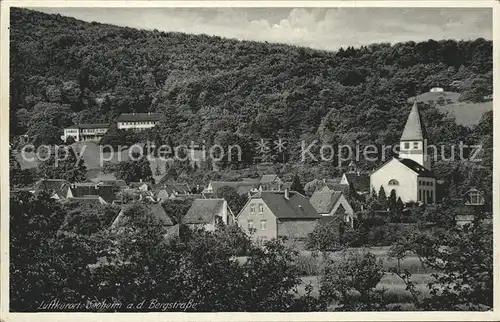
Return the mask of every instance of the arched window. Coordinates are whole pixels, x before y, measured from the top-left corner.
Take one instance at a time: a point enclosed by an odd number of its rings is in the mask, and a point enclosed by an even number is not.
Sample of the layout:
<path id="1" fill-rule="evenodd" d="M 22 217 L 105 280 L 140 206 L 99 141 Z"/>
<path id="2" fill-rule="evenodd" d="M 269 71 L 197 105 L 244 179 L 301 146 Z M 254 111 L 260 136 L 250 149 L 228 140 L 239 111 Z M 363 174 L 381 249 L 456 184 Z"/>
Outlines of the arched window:
<path id="1" fill-rule="evenodd" d="M 393 179 L 391 179 L 388 184 L 391 186 L 398 186 L 399 184 L 399 182 L 397 180 Z"/>

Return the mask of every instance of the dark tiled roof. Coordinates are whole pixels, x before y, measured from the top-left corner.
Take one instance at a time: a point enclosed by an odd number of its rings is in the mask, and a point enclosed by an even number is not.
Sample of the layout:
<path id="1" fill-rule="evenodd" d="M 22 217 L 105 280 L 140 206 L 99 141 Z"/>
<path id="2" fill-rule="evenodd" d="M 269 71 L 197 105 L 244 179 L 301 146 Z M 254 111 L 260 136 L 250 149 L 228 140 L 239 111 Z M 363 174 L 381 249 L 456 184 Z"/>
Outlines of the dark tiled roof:
<path id="1" fill-rule="evenodd" d="M 252 190 L 254 188 L 258 188 L 258 183 L 237 181 L 231 182 L 233 181 L 211 181 L 210 183 L 212 187 L 214 193 L 216 193 L 219 188 L 226 187 L 231 187 L 235 189 L 240 195 L 246 194 Z"/>
<path id="2" fill-rule="evenodd" d="M 167 183 L 163 185 L 162 189 L 164 189 L 170 194 L 174 193 L 179 194 L 186 194 L 191 192 L 191 190 L 188 184 L 186 183 Z"/>
<path id="3" fill-rule="evenodd" d="M 134 122 L 153 121 L 159 121 L 161 118 L 161 114 L 157 113 L 122 113 L 117 119 L 118 122 Z"/>
<path id="4" fill-rule="evenodd" d="M 418 174 L 418 176 L 424 177 L 428 177 L 433 178 L 434 176 L 433 172 L 428 170 L 424 167 L 415 161 L 410 159 L 399 159 L 400 162 L 410 169 Z"/>
<path id="5" fill-rule="evenodd" d="M 103 123 L 101 124 L 83 124 L 73 125 L 67 128 L 68 129 L 99 129 L 108 128 L 110 124 L 108 123 Z"/>
<path id="6" fill-rule="evenodd" d="M 148 189 L 152 189 L 152 185 L 148 182 L 130 182 L 129 185 L 130 188 L 135 189 L 140 187 L 144 185 L 147 185 L 148 187 Z"/>
<path id="7" fill-rule="evenodd" d="M 369 192 L 370 190 L 370 177 L 368 174 L 364 174 L 362 173 L 358 175 L 359 174 L 345 173 L 347 180 L 353 187 L 356 191 L 364 191 Z"/>
<path id="8" fill-rule="evenodd" d="M 98 194 L 102 199 L 108 203 L 112 203 L 113 201 L 117 200 L 116 191 L 116 187 L 112 186 L 100 186 L 99 185 Z"/>
<path id="9" fill-rule="evenodd" d="M 125 223 L 125 218 L 127 217 L 128 213 L 132 207 L 140 205 L 140 206 L 145 207 L 146 213 L 156 219 L 160 223 L 165 226 L 173 226 L 173 223 L 171 219 L 167 214 L 164 209 L 160 204 L 127 204 L 122 206 L 122 209 L 119 214 L 115 219 L 112 225 L 113 228 L 117 228 Z"/>
<path id="10" fill-rule="evenodd" d="M 68 181 L 60 179 L 41 179 L 36 183 L 34 189 L 36 194 L 37 193 L 43 190 L 48 191 L 52 191 L 60 196 L 66 196 L 71 184 Z"/>
<path id="11" fill-rule="evenodd" d="M 88 195 L 98 195 L 98 188 L 96 184 L 94 183 L 75 183 L 71 185 L 71 190 L 73 197 L 77 198 L 80 197 Z"/>
<path id="12" fill-rule="evenodd" d="M 275 174 L 271 174 L 269 175 L 263 175 L 261 178 L 260 183 L 263 184 L 272 183 L 279 180 L 278 176 Z"/>
<path id="13" fill-rule="evenodd" d="M 341 196 L 343 192 L 337 191 L 315 191 L 309 200 L 312 205 L 319 214 L 325 214 L 330 212 Z"/>
<path id="14" fill-rule="evenodd" d="M 222 207 L 224 204 L 224 199 L 195 199 L 193 203 L 188 211 L 182 220 L 183 223 L 188 224 L 204 224 L 213 222 L 215 216 L 220 212 Z"/>
<path id="15" fill-rule="evenodd" d="M 292 191 L 289 192 L 289 199 L 285 198 L 284 192 L 273 192 L 263 191 L 257 193 L 251 197 L 252 199 L 257 198 L 262 198 L 263 200 L 277 218 L 284 219 L 316 219 L 320 217 L 307 198 L 299 193 Z"/>
<path id="16" fill-rule="evenodd" d="M 127 185 L 125 181 L 123 180 L 101 180 L 98 184 L 107 185 L 119 187 L 126 187 Z"/>
<path id="17" fill-rule="evenodd" d="M 75 197 L 69 198 L 69 200 L 81 203 L 87 203 L 91 204 L 100 203 L 101 202 L 99 196 L 95 195 L 83 195 L 85 196 Z"/>

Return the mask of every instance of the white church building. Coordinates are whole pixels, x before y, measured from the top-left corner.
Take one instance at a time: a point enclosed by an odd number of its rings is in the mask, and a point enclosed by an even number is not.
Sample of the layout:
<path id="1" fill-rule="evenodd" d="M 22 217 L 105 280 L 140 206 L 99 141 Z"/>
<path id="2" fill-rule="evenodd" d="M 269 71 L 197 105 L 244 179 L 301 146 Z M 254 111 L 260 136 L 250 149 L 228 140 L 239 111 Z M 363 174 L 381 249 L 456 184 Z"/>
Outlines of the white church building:
<path id="1" fill-rule="evenodd" d="M 436 180 L 431 169 L 431 164 L 430 159 L 427 154 L 427 140 L 425 128 L 420 115 L 416 102 L 410 112 L 402 135 L 400 141 L 400 150 L 399 157 L 391 159 L 375 170 L 370 176 L 370 186 L 378 193 L 381 186 L 385 191 L 388 197 L 393 189 L 397 196 L 405 203 L 413 202 L 424 203 L 434 203 L 436 199 Z"/>

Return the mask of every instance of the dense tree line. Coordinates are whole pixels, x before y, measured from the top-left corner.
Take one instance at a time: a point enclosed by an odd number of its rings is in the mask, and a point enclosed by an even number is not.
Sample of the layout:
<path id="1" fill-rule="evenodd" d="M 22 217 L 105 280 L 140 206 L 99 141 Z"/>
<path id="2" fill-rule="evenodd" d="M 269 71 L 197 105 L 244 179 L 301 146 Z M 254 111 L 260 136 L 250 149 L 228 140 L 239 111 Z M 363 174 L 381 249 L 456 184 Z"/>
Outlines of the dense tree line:
<path id="1" fill-rule="evenodd" d="M 40 143 L 50 143 L 57 140 L 62 127 L 72 123 L 113 121 L 120 113 L 157 111 L 165 115 L 158 130 L 163 138 L 170 137 L 180 144 L 196 141 L 215 142 L 223 137 L 226 143 L 263 139 L 287 138 L 292 142 L 317 139 L 329 143 L 395 143 L 404 123 L 407 111 L 406 98 L 436 86 L 467 94 L 465 100 L 478 100 L 492 92 L 492 42 L 481 39 L 470 41 L 449 40 L 370 45 L 330 52 L 285 45 L 232 40 L 206 36 L 141 30 L 80 21 L 70 18 L 14 8 L 11 12 L 11 113 L 12 134 L 28 133 Z M 430 107 L 423 115 L 433 137 L 448 140 L 463 136 L 466 131 Z M 289 154 L 296 159 L 296 144 L 290 144 Z M 250 163 L 253 155 L 248 151 L 243 162 Z"/>

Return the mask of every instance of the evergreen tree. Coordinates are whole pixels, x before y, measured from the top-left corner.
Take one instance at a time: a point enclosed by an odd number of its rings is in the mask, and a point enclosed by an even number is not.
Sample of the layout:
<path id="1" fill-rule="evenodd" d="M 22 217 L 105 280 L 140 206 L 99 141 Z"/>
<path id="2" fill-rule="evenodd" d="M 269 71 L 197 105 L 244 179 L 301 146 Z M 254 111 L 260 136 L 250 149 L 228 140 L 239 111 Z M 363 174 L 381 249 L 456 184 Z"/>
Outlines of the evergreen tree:
<path id="1" fill-rule="evenodd" d="M 378 193 L 378 200 L 381 204 L 386 205 L 387 201 L 387 198 L 386 193 L 383 187 L 384 186 L 381 186 Z"/>
<path id="2" fill-rule="evenodd" d="M 300 193 L 304 195 L 305 195 L 305 193 L 303 185 L 301 184 L 299 176 L 296 173 L 293 178 L 293 179 L 290 190 L 298 192 Z"/>
<path id="3" fill-rule="evenodd" d="M 390 195 L 388 199 L 388 205 L 391 210 L 395 210 L 397 205 L 397 198 L 395 189 L 392 189 L 390 193 Z"/>

